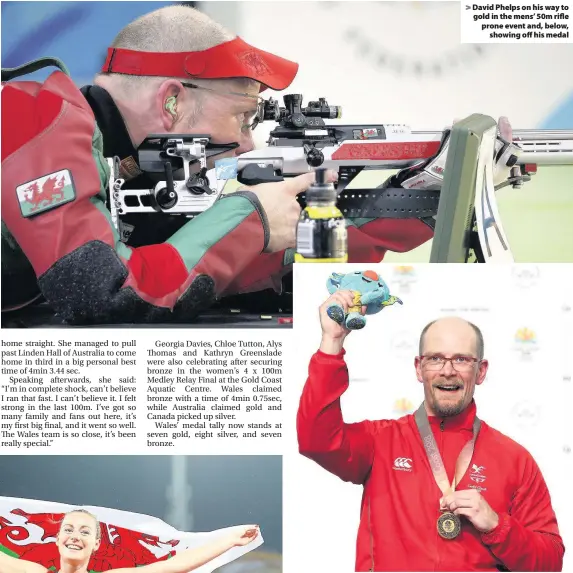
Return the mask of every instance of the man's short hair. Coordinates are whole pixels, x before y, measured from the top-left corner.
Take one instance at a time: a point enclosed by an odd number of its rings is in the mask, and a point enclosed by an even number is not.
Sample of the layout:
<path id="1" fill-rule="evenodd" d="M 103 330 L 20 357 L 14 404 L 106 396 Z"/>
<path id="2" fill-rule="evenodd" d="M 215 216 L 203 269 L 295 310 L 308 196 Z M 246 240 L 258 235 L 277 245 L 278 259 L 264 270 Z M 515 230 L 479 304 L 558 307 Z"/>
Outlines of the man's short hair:
<path id="1" fill-rule="evenodd" d="M 197 9 L 182 5 L 175 5 L 164 7 L 143 15 L 126 25 L 117 35 L 112 43 L 111 47 L 154 52 L 176 52 L 199 51 L 205 50 L 235 38 L 234 34 Z"/>
<path id="2" fill-rule="evenodd" d="M 468 325 L 472 327 L 476 336 L 476 345 L 477 359 L 482 360 L 484 356 L 484 341 L 482 333 L 480 329 L 476 325 L 469 321 L 465 321 Z M 426 333 L 430 327 L 436 323 L 440 319 L 436 319 L 425 326 L 421 333 L 419 341 L 419 355 L 422 356 L 423 354 L 423 340 Z"/>
<path id="3" fill-rule="evenodd" d="M 232 40 L 236 38 L 235 34 L 215 21 L 207 15 L 192 7 L 183 5 L 173 5 L 164 7 L 143 15 L 128 24 L 118 33 L 109 47 L 151 52 L 189 52 L 202 51 Z M 136 92 L 153 79 L 163 81 L 172 78 L 166 77 L 153 77 L 102 72 L 96 75 L 95 81 L 102 76 L 115 76 L 121 90 L 126 93 Z M 245 91 L 256 81 L 245 78 L 232 78 L 233 83 Z M 193 83 L 205 87 L 230 80 L 198 79 L 193 77 Z M 202 94 L 200 90 L 195 90 L 194 96 L 200 104 Z"/>

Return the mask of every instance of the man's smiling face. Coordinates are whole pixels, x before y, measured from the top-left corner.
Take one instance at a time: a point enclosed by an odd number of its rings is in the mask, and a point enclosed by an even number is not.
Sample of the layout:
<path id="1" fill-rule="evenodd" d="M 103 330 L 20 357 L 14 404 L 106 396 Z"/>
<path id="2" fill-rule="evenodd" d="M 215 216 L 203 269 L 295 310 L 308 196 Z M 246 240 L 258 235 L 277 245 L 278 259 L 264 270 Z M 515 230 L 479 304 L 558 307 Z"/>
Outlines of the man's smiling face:
<path id="1" fill-rule="evenodd" d="M 452 317 L 441 319 L 432 324 L 425 333 L 421 346 L 421 355 L 417 357 L 415 363 L 418 380 L 424 384 L 425 403 L 429 414 L 441 417 L 455 416 L 463 411 L 472 401 L 476 385 L 480 385 L 485 378 L 488 365 L 486 360 L 482 360 L 477 334 L 469 323 L 461 319 Z"/>

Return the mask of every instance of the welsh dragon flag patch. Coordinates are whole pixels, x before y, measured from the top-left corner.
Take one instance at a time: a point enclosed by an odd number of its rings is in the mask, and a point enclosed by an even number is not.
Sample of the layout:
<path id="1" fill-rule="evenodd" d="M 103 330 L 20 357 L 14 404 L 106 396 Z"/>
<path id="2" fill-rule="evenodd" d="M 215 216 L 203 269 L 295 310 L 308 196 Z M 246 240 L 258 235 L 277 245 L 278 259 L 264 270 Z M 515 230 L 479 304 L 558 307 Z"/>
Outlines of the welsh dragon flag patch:
<path id="1" fill-rule="evenodd" d="M 28 218 L 41 213 L 55 208 L 74 200 L 76 195 L 73 179 L 69 170 L 66 169 L 51 173 L 18 186 L 16 190 L 21 212 L 23 217 Z"/>

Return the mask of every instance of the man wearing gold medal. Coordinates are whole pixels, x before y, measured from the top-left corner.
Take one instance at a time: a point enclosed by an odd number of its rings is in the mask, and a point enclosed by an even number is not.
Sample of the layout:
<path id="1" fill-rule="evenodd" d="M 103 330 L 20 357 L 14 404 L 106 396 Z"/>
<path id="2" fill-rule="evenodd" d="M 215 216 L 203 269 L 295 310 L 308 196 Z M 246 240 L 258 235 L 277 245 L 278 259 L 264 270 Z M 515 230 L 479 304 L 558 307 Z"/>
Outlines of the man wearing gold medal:
<path id="1" fill-rule="evenodd" d="M 416 377 L 424 386 L 424 402 L 415 413 L 396 420 L 367 421 L 351 424 L 344 423 L 339 400 L 350 384 L 344 358 L 344 340 L 350 331 L 330 319 L 325 312 L 328 305 L 336 302 L 346 309 L 352 305 L 352 292 L 343 291 L 333 294 L 320 308 L 322 339 L 319 351 L 312 357 L 298 412 L 297 427 L 300 452 L 343 480 L 364 485 L 357 542 L 356 571 L 562 571 L 564 548 L 546 484 L 536 463 L 527 450 L 478 418 L 474 396 L 475 387 L 484 381 L 488 369 L 482 334 L 476 326 L 458 318 L 443 318 L 429 324 L 421 333 L 419 355 L 415 360 Z"/>

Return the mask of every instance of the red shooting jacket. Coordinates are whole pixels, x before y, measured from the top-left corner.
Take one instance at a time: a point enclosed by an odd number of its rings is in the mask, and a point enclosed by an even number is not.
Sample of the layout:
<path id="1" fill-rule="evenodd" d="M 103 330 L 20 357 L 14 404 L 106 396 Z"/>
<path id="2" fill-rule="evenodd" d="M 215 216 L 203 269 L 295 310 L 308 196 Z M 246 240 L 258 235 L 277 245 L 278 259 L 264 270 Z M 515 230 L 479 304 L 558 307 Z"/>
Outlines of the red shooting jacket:
<path id="1" fill-rule="evenodd" d="M 462 517 L 462 531 L 456 539 L 446 541 L 438 535 L 436 524 L 439 515 L 439 500 L 442 494 L 433 476 L 413 415 L 408 415 L 397 420 L 366 421 L 353 424 L 344 424 L 339 399 L 349 386 L 348 370 L 343 357 L 344 351 L 337 355 L 329 355 L 318 351 L 311 359 L 308 378 L 301 397 L 297 420 L 297 427 L 300 452 L 344 480 L 364 485 L 357 542 L 356 571 L 561 571 L 564 548 L 546 484 L 535 461 L 526 449 L 482 421 L 481 428 L 470 465 L 456 490 L 477 489 L 499 516 L 499 525 L 488 534 L 480 534 L 466 518 Z M 459 416 L 443 419 L 430 416 L 430 423 L 448 475 L 452 479 L 457 458 L 464 444 L 471 438 L 476 407 L 474 401 Z"/>

